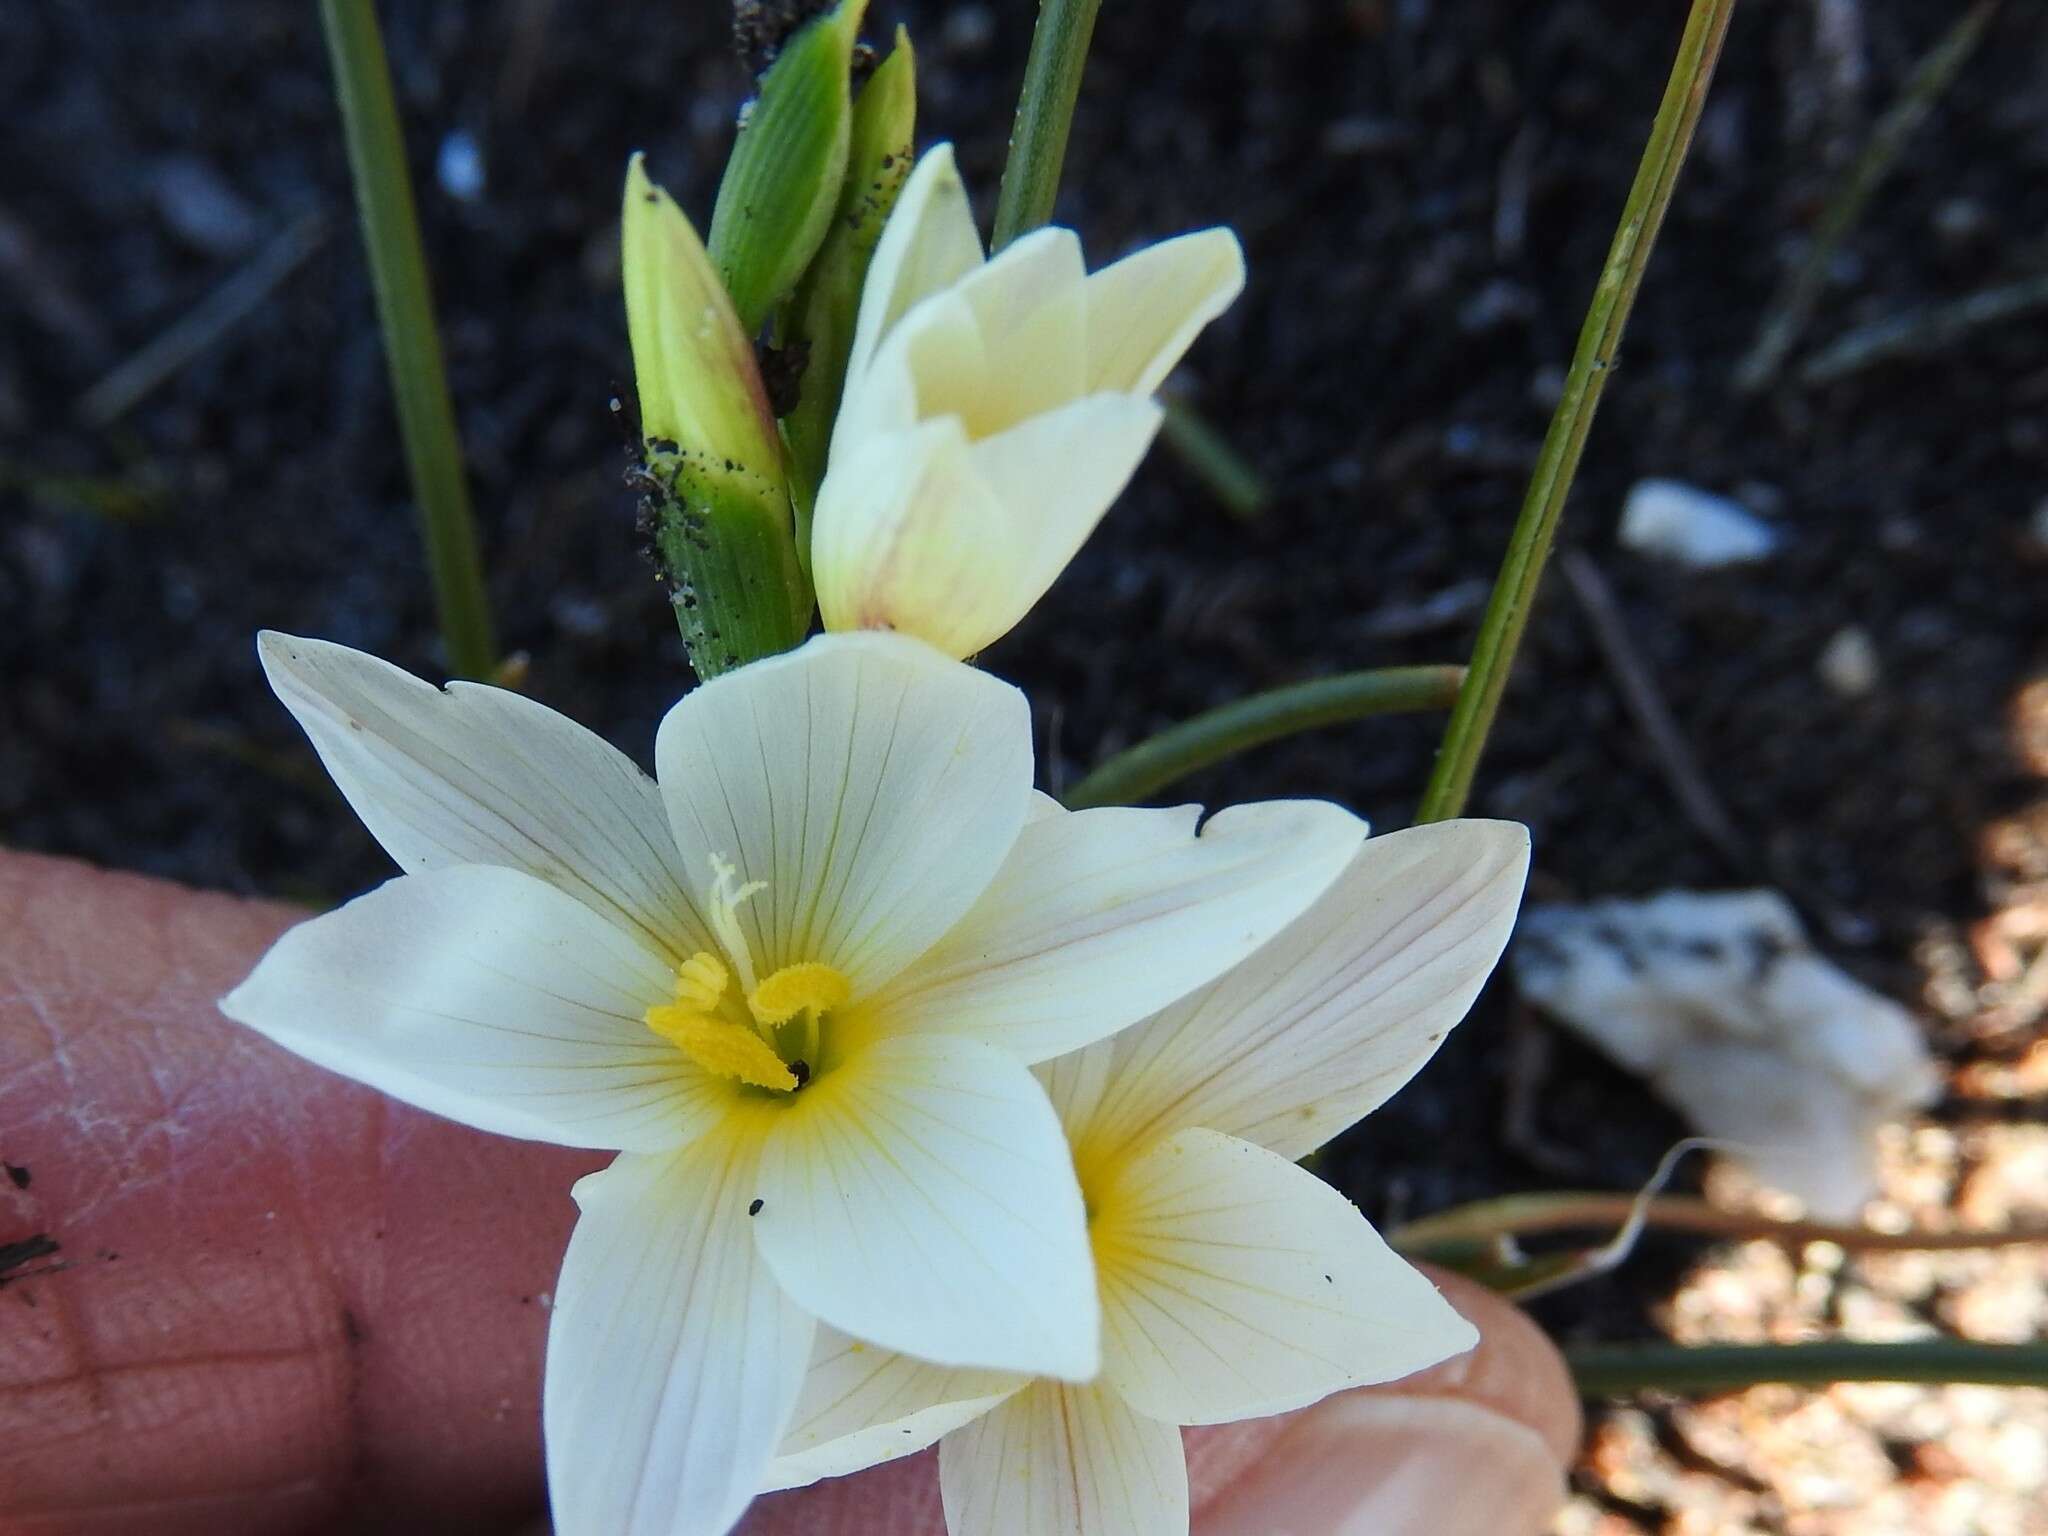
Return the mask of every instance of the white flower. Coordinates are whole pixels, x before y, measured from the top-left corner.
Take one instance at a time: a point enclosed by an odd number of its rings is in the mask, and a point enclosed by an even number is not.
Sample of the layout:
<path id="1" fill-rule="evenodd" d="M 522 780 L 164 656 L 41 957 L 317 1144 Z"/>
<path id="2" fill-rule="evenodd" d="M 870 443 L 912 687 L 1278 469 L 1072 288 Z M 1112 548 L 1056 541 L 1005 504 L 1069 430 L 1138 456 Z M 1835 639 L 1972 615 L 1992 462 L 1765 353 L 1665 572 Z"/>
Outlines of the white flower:
<path id="1" fill-rule="evenodd" d="M 1160 424 L 1160 408 L 1150 397 L 1201 330 L 1243 288 L 1243 253 L 1229 230 L 1211 229 L 1153 245 L 1089 277 L 1072 230 L 1040 228 L 986 262 L 949 145 L 926 152 L 906 183 L 878 245 L 865 283 L 843 397 L 812 527 L 812 566 L 821 613 L 828 629 L 892 629 L 916 635 L 957 658 L 971 655 L 1014 627 L 1068 563 L 1132 474 Z"/>
<path id="2" fill-rule="evenodd" d="M 817 1322 L 935 1362 L 1086 1379 L 1099 1367 L 1098 1319 L 1081 1198 L 1055 1111 L 1027 1065 L 1078 1047 L 1147 1015 L 1249 953 L 1303 910 L 1351 858 L 1363 827 L 1335 806 L 1280 803 L 1223 811 L 1196 836 L 1194 810 L 1065 812 L 1033 793 L 1028 711 L 1017 690 L 896 636 L 828 636 L 700 687 L 668 713 L 656 742 L 660 787 L 594 735 L 520 695 L 459 682 L 442 691 L 347 648 L 271 635 L 260 646 L 266 669 L 351 803 L 407 874 L 286 934 L 222 1008 L 303 1056 L 435 1112 L 496 1132 L 623 1153 L 574 1190 L 581 1211 L 555 1296 L 543 1403 L 558 1531 L 722 1532 L 760 1486 L 802 1384 Z"/>
<path id="3" fill-rule="evenodd" d="M 1422 827 L 1371 840 L 1311 910 L 1239 968 L 1134 1028 L 1039 1068 L 1070 1136 L 1087 1206 L 1103 1316 L 1103 1372 L 1090 1384 L 934 1367 L 826 1335 L 769 1485 L 793 1486 L 876 1460 L 892 1439 L 902 1455 L 943 1436 L 939 1473 L 953 1536 L 1186 1536 L 1189 1498 L 1179 1429 L 1302 1408 L 1340 1389 L 1402 1377 L 1472 1346 L 1476 1333 L 1343 1197 L 1293 1162 L 1383 1103 L 1418 1070 L 1470 1006 L 1508 939 L 1527 867 L 1528 834 L 1515 824 L 1471 820 Z"/>

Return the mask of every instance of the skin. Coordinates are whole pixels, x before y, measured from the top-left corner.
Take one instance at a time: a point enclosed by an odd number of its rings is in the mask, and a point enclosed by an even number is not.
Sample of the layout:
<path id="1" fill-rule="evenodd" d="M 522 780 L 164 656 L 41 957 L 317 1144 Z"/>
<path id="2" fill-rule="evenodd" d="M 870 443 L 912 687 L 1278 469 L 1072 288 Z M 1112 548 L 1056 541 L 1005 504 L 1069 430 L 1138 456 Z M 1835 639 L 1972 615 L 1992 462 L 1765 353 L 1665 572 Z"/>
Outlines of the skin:
<path id="1" fill-rule="evenodd" d="M 610 1156 L 513 1142 L 432 1118 L 301 1062 L 219 1016 L 213 1004 L 302 912 L 28 855 L 0 854 L 0 1157 L 11 1167 L 0 1194 L 0 1536 L 376 1531 L 505 1531 L 544 1527 L 538 1403 L 549 1294 L 573 1218 L 568 1186 Z M 1536 1532 L 1547 1517 L 1578 1434 L 1578 1410 L 1557 1354 L 1519 1312 L 1446 1276 L 1444 1289 L 1484 1334 L 1474 1353 L 1402 1382 L 1332 1400 L 1306 1413 L 1187 1434 L 1198 1536 L 1277 1531 Z M 942 1536 L 934 1454 L 758 1502 L 743 1529 L 755 1536 Z M 60 1246 L 39 1258 L 18 1244 L 39 1234 Z"/>

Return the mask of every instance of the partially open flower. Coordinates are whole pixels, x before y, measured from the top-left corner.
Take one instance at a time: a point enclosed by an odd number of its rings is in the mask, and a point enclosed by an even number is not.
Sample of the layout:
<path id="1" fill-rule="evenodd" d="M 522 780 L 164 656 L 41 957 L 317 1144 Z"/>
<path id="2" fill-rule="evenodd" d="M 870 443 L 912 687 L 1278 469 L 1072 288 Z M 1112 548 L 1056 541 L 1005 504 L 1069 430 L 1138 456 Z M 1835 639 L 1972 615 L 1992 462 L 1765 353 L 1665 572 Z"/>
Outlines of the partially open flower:
<path id="1" fill-rule="evenodd" d="M 1085 1199 L 1103 1317 L 1103 1372 L 1090 1384 L 936 1367 L 824 1337 L 771 1482 L 785 1487 L 872 1462 L 892 1438 L 903 1455 L 944 1435 L 939 1466 L 949 1529 L 957 1536 L 1187 1536 L 1189 1495 L 1178 1426 L 1261 1417 L 1305 1406 L 1341 1389 L 1403 1377 L 1472 1346 L 1477 1335 L 1423 1276 L 1389 1248 L 1344 1197 L 1293 1162 L 1385 1101 L 1422 1066 L 1469 1007 L 1507 941 L 1527 869 L 1528 834 L 1513 823 L 1455 820 L 1370 840 L 1309 912 L 1237 969 L 1129 1031 L 1037 1068 L 1063 1118 Z"/>
<path id="2" fill-rule="evenodd" d="M 1243 288 L 1243 254 L 1229 230 L 1213 229 L 1162 242 L 1089 276 L 1074 232 L 1050 227 L 1025 236 L 986 262 L 949 145 L 927 151 L 899 197 L 869 269 L 826 475 L 817 497 L 811 552 L 820 609 L 828 629 L 893 629 L 916 635 L 956 658 L 970 655 L 1009 630 L 1051 585 L 1124 486 L 1156 433 L 1162 412 L 1151 396 L 1200 331 Z"/>
<path id="3" fill-rule="evenodd" d="M 407 874 L 284 935 L 222 1009 L 295 1052 L 422 1107 L 488 1130 L 622 1154 L 574 1190 L 580 1207 L 551 1318 L 544 1405 L 555 1528 L 562 1533 L 724 1531 L 761 1485 L 804 1380 L 818 1322 L 928 1361 L 1089 1379 L 1099 1366 L 1098 1316 L 1081 1195 L 1055 1110 L 1029 1066 L 1130 1024 L 1223 971 L 1297 916 L 1347 863 L 1364 828 L 1336 806 L 1289 801 L 1221 811 L 1196 835 L 1195 809 L 1064 811 L 1032 791 L 1029 714 L 1017 690 L 905 638 L 831 635 L 698 688 L 668 713 L 656 741 L 660 786 L 592 734 L 520 695 L 462 683 L 441 691 L 347 648 L 272 635 L 261 643 L 265 667 L 351 803 Z"/>

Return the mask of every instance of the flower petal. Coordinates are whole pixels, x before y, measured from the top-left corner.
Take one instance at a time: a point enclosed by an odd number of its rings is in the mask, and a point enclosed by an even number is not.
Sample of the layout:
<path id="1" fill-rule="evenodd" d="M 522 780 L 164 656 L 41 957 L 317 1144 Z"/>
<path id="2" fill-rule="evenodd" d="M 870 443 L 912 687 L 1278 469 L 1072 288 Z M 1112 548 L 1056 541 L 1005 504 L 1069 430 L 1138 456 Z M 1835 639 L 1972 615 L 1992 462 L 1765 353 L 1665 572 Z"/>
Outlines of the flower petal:
<path id="1" fill-rule="evenodd" d="M 639 935 L 619 928 L 552 886 L 513 870 L 471 864 L 402 878 L 286 932 L 220 1007 L 224 1013 L 304 1057 L 434 1113 L 497 1133 L 576 1146 L 650 1151 L 673 1147 L 700 1133 L 730 1097 L 727 1086 L 707 1077 L 643 1024 L 645 1009 L 668 998 L 673 975 Z"/>
<path id="2" fill-rule="evenodd" d="M 1461 820 L 1413 828 L 1369 840 L 1339 879 L 1286 932 L 1232 973 L 1116 1039 L 1112 1083 L 1082 1137 L 1092 1148 L 1125 1145 L 1192 1124 L 1226 1131 L 1295 1160 L 1375 1109 L 1410 1079 L 1467 1011 L 1493 968 L 1513 925 L 1529 860 L 1527 829 L 1507 821 Z"/>
<path id="3" fill-rule="evenodd" d="M 1109 1389 L 1039 1382 L 943 1440 L 940 1453 L 940 1483 L 948 1530 L 955 1536 L 1186 1536 L 1190 1520 L 1185 1453 L 1178 1427 L 1141 1416 Z"/>
<path id="4" fill-rule="evenodd" d="M 917 636 L 955 658 L 970 656 L 1013 628 L 1057 578 L 1128 480 L 1157 430 L 1160 409 L 1150 401 L 1120 396 L 1090 396 L 973 443 L 960 419 L 949 414 L 904 430 L 858 434 L 821 486 L 813 530 L 813 556 L 821 612 L 829 629 L 890 628 Z"/>
<path id="5" fill-rule="evenodd" d="M 870 439 L 826 476 L 817 500 L 812 537 L 813 570 L 821 616 L 828 631 L 892 631 L 913 636 L 956 660 L 971 655 L 1010 627 L 1016 608 L 1009 573 L 1015 562 L 1006 541 L 1012 532 L 1003 505 L 976 473 L 958 419 L 950 417 Z"/>
<path id="6" fill-rule="evenodd" d="M 1236 298 L 1245 284 L 1243 252 L 1234 233 L 1218 227 L 1151 245 L 1092 275 L 1087 281 L 1088 389 L 1148 395 L 1155 392 L 1205 326 Z"/>
<path id="7" fill-rule="evenodd" d="M 1012 846 L 1029 804 L 1032 757 L 1028 709 L 1019 691 L 902 636 L 851 634 L 819 636 L 794 653 L 758 661 L 699 687 L 671 710 L 658 732 L 657 761 L 676 839 L 688 868 L 710 875 L 714 858 L 731 861 L 741 882 L 766 882 L 736 914 L 760 974 L 807 960 L 831 965 L 847 976 L 857 997 L 886 981 L 948 929 L 981 893 Z"/>
<path id="8" fill-rule="evenodd" d="M 964 1039 L 926 1036 L 880 1042 L 826 1067 L 777 1118 L 764 1151 L 755 1235 L 777 1277 L 797 1301 L 834 1327 L 863 1340 L 945 1365 L 985 1367 L 1085 1380 L 1096 1371 L 1098 1310 L 1081 1197 L 1057 1118 L 1031 1072 L 994 1048 Z"/>
<path id="9" fill-rule="evenodd" d="M 574 1187 L 581 1213 L 565 1256 L 549 1333 L 544 1383 L 546 1445 L 554 1528 L 562 1536 L 666 1536 L 679 1531 L 724 1532 L 758 1490 L 800 1393 L 816 1324 L 788 1300 L 760 1261 L 748 1229 L 760 1133 L 743 1122 L 729 1123 L 676 1155 L 624 1157 Z"/>
<path id="10" fill-rule="evenodd" d="M 849 356 L 847 377 L 852 390 L 890 329 L 919 300 L 946 287 L 982 264 L 983 250 L 950 144 L 940 143 L 927 150 L 905 182 L 874 251 L 864 284 L 854 339 Z"/>
<path id="11" fill-rule="evenodd" d="M 1197 836 L 1198 807 L 1163 810 L 1101 808 L 1045 818 L 1025 827 L 1004 867 L 961 923 L 851 1019 L 888 1035 L 933 1031 L 971 1035 L 1033 1062 L 1070 1051 L 1135 1022 L 1236 965 L 1296 919 L 1346 867 L 1364 837 L 1365 825 L 1333 804 L 1284 800 L 1225 809 L 1209 819 Z"/>
<path id="12" fill-rule="evenodd" d="M 328 642 L 265 632 L 258 639 L 259 658 L 275 691 L 307 733 L 343 795 L 393 859 L 409 874 L 464 863 L 516 868 L 548 882 L 669 951 L 686 955 L 705 946 L 705 930 L 684 887 L 658 789 L 625 755 L 565 717 L 516 693 L 461 681 L 440 690 L 377 658 Z"/>
<path id="13" fill-rule="evenodd" d="M 1085 390 L 1086 272 L 1077 236 L 1069 229 L 1046 227 L 1023 236 L 956 284 L 950 292 L 973 313 L 985 357 L 1001 365 L 987 373 L 978 399 L 927 392 L 924 367 L 917 366 L 920 414 L 927 417 L 949 412 L 962 416 L 972 437 L 981 438 L 1078 398 Z"/>
<path id="14" fill-rule="evenodd" d="M 1011 1373 L 939 1366 L 855 1340 L 832 1329 L 820 1327 L 802 1394 L 762 1492 L 802 1486 L 823 1478 L 842 1475 L 920 1451 L 985 1412 L 1028 1383 L 1029 1378 Z"/>
<path id="15" fill-rule="evenodd" d="M 1150 399 L 1117 394 L 1090 394 L 1024 419 L 970 445 L 969 456 L 977 475 L 1006 508 L 1009 532 L 1004 542 L 1015 562 L 1004 584 L 1004 598 L 988 622 L 1001 622 L 1003 634 L 1023 617 L 1065 569 L 1128 483 L 1150 447 L 1164 414 Z"/>
<path id="16" fill-rule="evenodd" d="M 1291 1411 L 1344 1388 L 1397 1379 L 1472 1347 L 1479 1336 L 1418 1271 L 1394 1253 L 1344 1196 L 1281 1156 L 1217 1132 L 1191 1127 L 1162 1140 L 1088 1184 L 1104 1313 L 1104 1384 L 1122 1394 L 1138 1412 L 1179 1424 L 1218 1423 Z"/>

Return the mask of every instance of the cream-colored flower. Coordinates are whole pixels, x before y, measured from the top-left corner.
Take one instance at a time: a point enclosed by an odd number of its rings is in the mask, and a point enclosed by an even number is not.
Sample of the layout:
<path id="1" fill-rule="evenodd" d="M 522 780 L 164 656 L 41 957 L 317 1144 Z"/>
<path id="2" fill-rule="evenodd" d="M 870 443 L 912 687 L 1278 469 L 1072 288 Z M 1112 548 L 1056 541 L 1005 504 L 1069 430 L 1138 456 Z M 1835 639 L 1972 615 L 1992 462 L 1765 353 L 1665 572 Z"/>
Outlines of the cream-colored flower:
<path id="1" fill-rule="evenodd" d="M 1467 1010 L 1507 941 L 1527 869 L 1527 832 L 1515 824 L 1459 820 L 1372 839 L 1311 910 L 1243 965 L 1140 1025 L 1038 1069 L 1063 1117 L 1086 1202 L 1104 1326 L 1101 1377 L 1081 1384 L 988 1371 L 946 1370 L 825 1334 L 770 1486 L 792 1486 L 874 1461 L 892 1439 L 899 1455 L 939 1439 L 942 1492 L 953 1536 L 1186 1536 L 1189 1500 L 1179 1429 L 1299 1409 L 1343 1388 L 1402 1377 L 1470 1347 L 1476 1336 L 1421 1274 L 1390 1250 L 1350 1202 L 1293 1162 L 1380 1105 L 1419 1069 Z"/>
<path id="2" fill-rule="evenodd" d="M 1008 1368 L 1079 1381 L 1099 1368 L 1099 1319 L 1080 1193 L 1056 1112 L 1029 1066 L 1121 1029 L 1220 973 L 1295 918 L 1346 865 L 1364 829 L 1336 807 L 1286 802 L 1222 811 L 1196 835 L 1195 810 L 1065 812 L 1032 792 L 1029 714 L 1018 691 L 906 638 L 833 635 L 700 686 L 668 713 L 655 744 L 660 786 L 598 738 L 521 695 L 459 682 L 442 691 L 347 648 L 271 635 L 260 646 L 266 670 L 354 807 L 406 874 L 288 932 L 222 1008 L 293 1051 L 427 1109 L 491 1131 L 622 1153 L 574 1189 L 581 1211 L 558 1284 L 548 1346 L 544 1417 L 556 1530 L 566 1533 L 722 1532 L 761 1485 L 803 1383 L 818 1323 L 945 1366 Z"/>
<path id="3" fill-rule="evenodd" d="M 890 629 L 916 635 L 956 658 L 971 655 L 1013 627 L 1069 562 L 1132 474 L 1158 428 L 1161 412 L 1151 396 L 1200 331 L 1243 287 L 1242 251 L 1231 232 L 1216 228 L 1156 244 L 1089 276 L 1074 232 L 1051 227 L 1026 235 L 986 262 L 950 146 L 927 151 L 904 187 L 869 267 L 827 470 L 816 502 L 811 551 L 820 610 L 828 629 Z"/>

